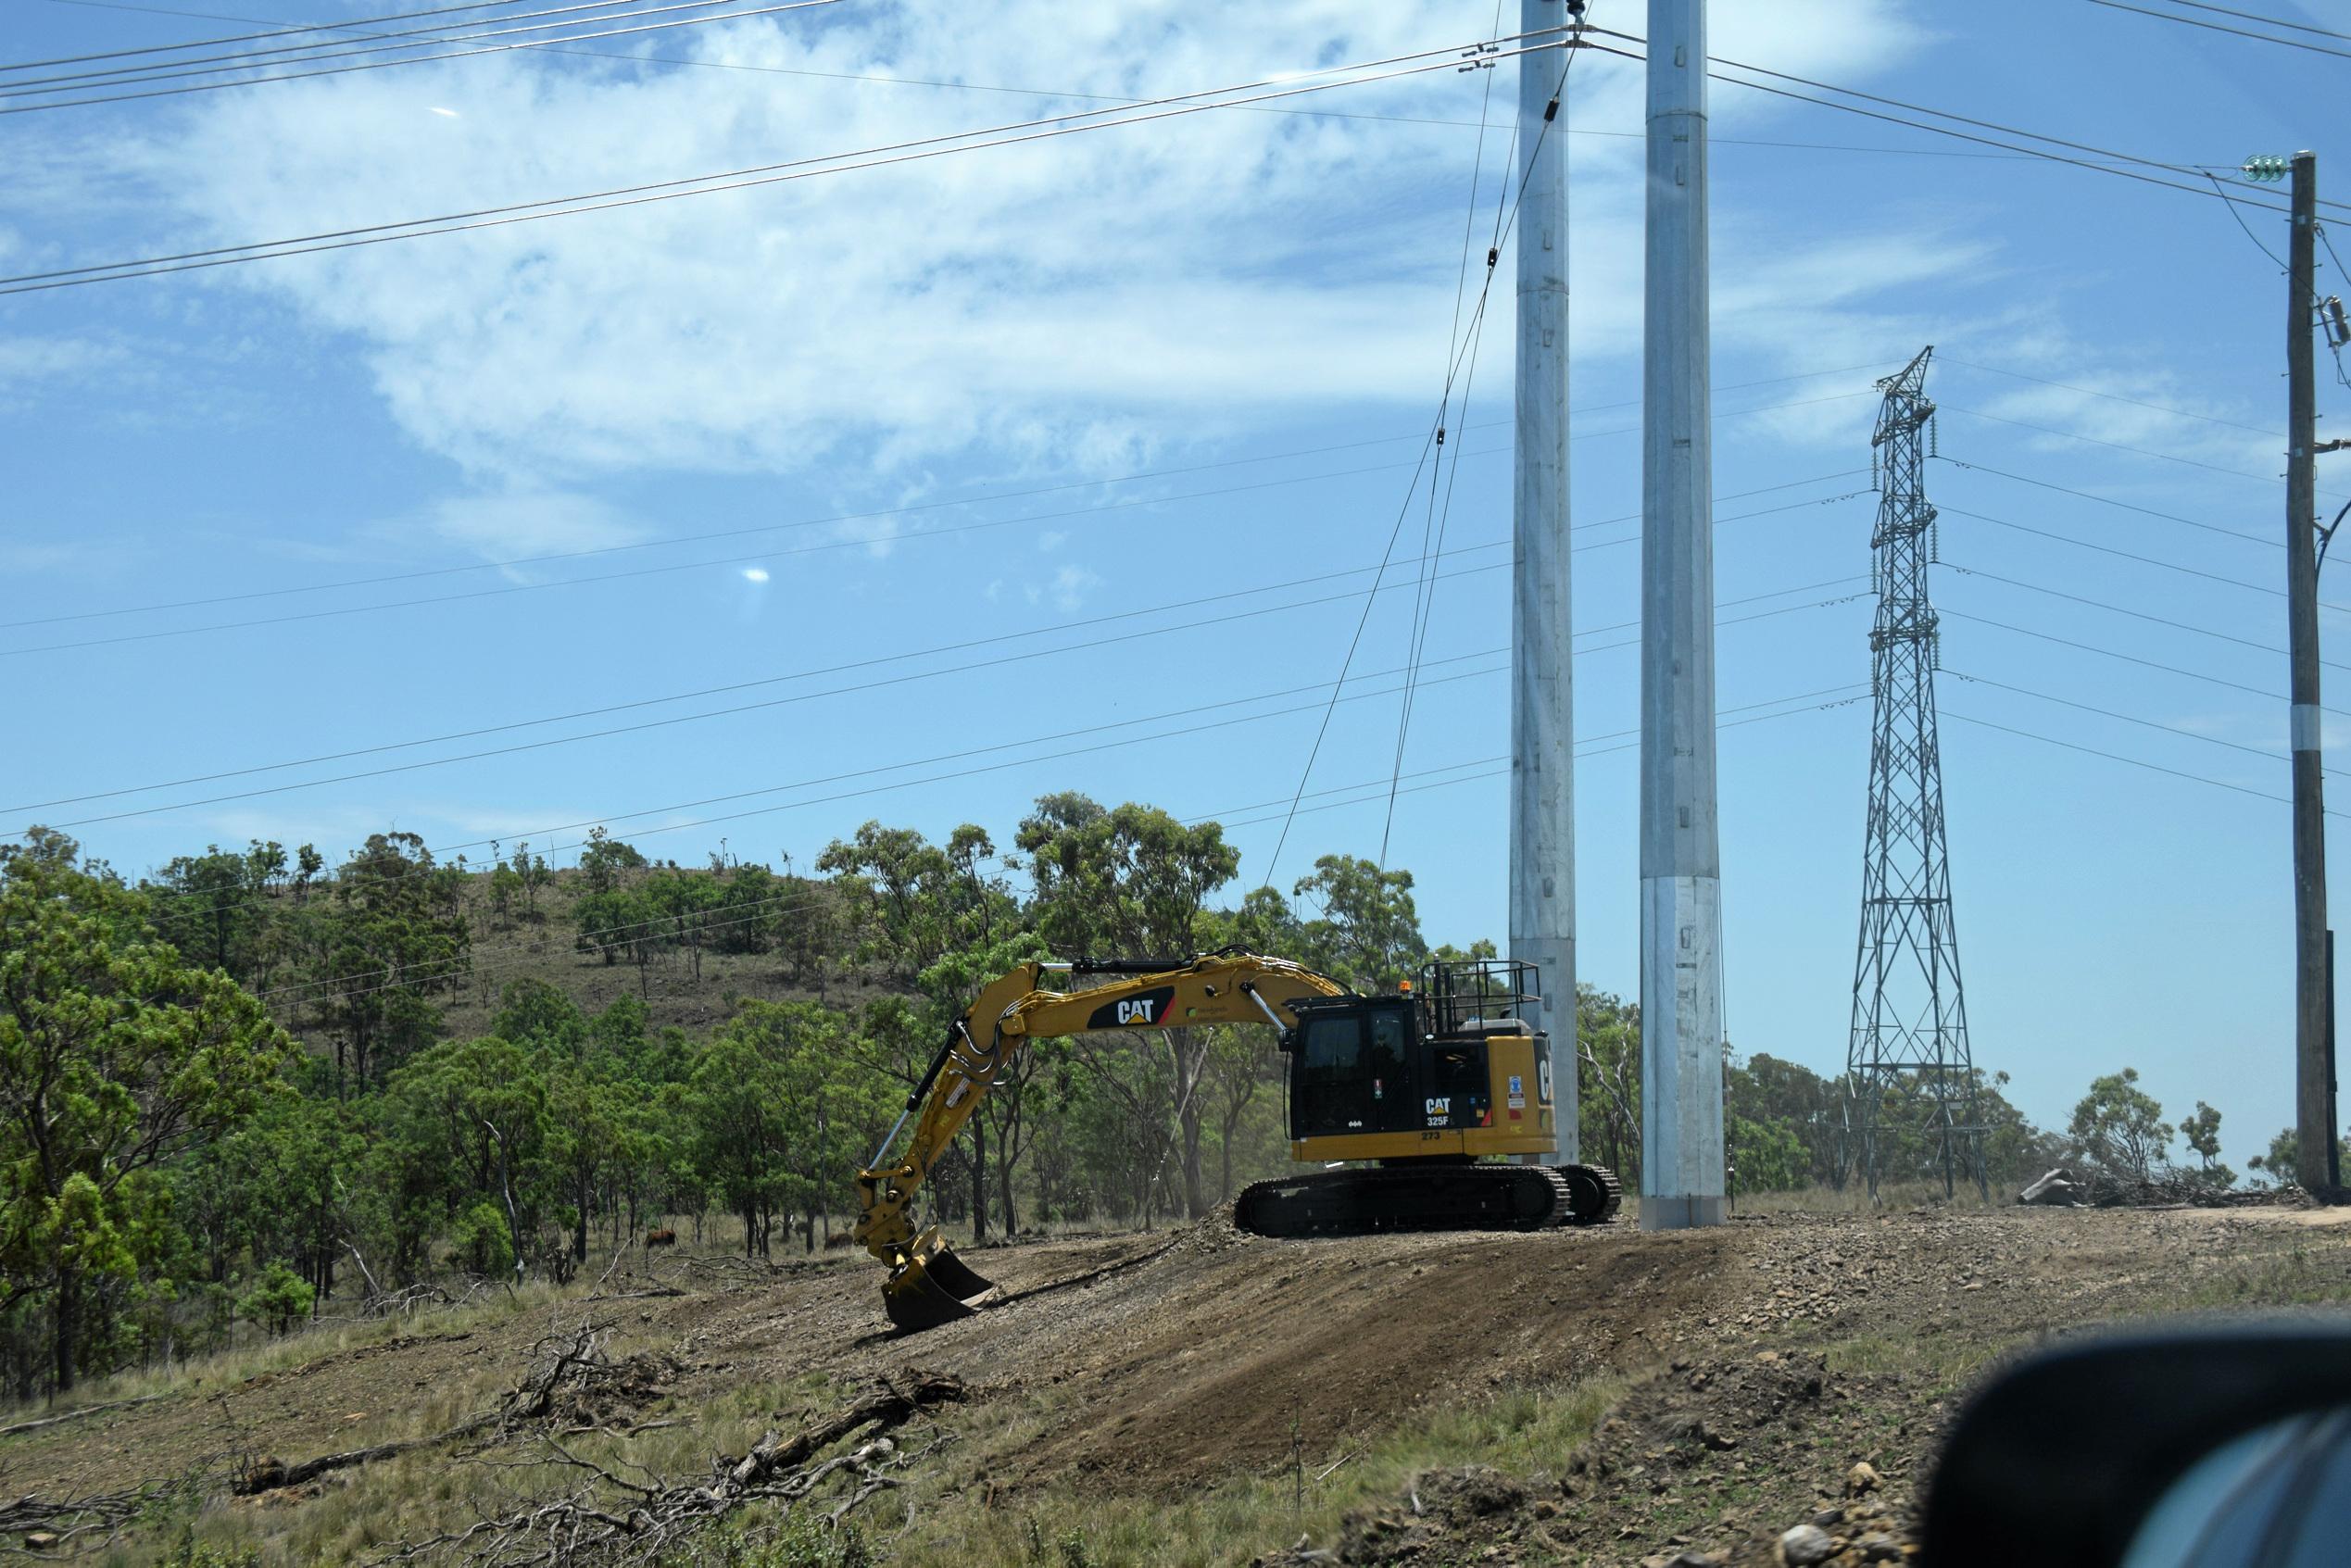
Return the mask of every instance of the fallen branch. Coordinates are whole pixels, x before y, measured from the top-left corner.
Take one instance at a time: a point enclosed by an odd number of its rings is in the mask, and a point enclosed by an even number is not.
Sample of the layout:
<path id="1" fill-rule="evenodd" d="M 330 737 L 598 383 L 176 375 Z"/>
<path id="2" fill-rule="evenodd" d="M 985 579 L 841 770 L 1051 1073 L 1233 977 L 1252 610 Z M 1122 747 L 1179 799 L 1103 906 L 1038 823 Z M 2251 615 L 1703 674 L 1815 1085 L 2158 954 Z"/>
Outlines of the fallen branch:
<path id="1" fill-rule="evenodd" d="M 176 1481 L 145 1483 L 129 1490 L 53 1500 L 31 1494 L 0 1505 L 0 1554 L 48 1557 L 80 1549 L 76 1542 L 92 1534 L 109 1541 L 160 1501 L 180 1493 L 203 1489 L 201 1471 Z"/>
<path id="2" fill-rule="evenodd" d="M 1178 1235 L 1146 1251 L 1127 1256 L 1090 1269 L 1019 1291 L 1006 1294 L 999 1298 L 999 1305 L 1006 1304 L 1090 1284 L 1154 1261 L 1175 1248 L 1183 1238 Z"/>
<path id="3" fill-rule="evenodd" d="M 434 1436 L 392 1441 L 346 1452 L 325 1455 L 290 1465 L 274 1459 L 265 1459 L 246 1467 L 237 1477 L 232 1488 L 235 1495 L 249 1496 L 283 1487 L 301 1485 L 323 1474 L 460 1440 L 496 1423 L 497 1416 L 485 1413 Z"/>
<path id="4" fill-rule="evenodd" d="M 83 1407 L 57 1414 L 0 1427 L 0 1438 L 75 1421 L 93 1415 L 152 1402 L 167 1396 L 157 1394 Z"/>
<path id="5" fill-rule="evenodd" d="M 589 1478 L 578 1491 L 391 1550 L 374 1561 L 381 1564 L 442 1555 L 483 1568 L 550 1568 L 586 1563 L 651 1563 L 673 1552 L 682 1540 L 750 1501 L 796 1504 L 834 1476 L 853 1475 L 857 1485 L 826 1515 L 836 1524 L 859 1504 L 899 1484 L 895 1475 L 952 1437 L 945 1432 L 919 1449 L 906 1450 L 887 1435 L 926 1410 L 964 1398 L 963 1385 L 950 1375 L 911 1373 L 900 1380 L 882 1380 L 863 1397 L 789 1436 L 773 1431 L 740 1457 L 719 1456 L 709 1480 L 676 1483 L 652 1474 L 636 1481 L 542 1436 L 550 1461 L 582 1472 Z M 874 1430 L 856 1449 L 819 1461 L 814 1455 L 867 1426 Z"/>

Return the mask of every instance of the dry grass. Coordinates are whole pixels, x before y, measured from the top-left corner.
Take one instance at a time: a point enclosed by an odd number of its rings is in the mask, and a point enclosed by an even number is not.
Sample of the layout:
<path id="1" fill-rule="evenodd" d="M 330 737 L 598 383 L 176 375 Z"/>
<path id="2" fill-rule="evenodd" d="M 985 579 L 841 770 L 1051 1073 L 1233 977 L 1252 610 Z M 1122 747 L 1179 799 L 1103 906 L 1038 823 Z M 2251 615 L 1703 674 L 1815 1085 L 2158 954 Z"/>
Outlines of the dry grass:
<path id="1" fill-rule="evenodd" d="M 324 1319 L 276 1338 L 258 1338 L 196 1357 L 151 1364 L 85 1381 L 56 1402 L 19 1407 L 0 1405 L 0 1419 L 54 1414 L 85 1407 L 162 1393 L 196 1398 L 265 1374 L 281 1372 L 358 1348 L 380 1345 L 417 1333 L 458 1333 L 507 1322 L 521 1314 L 547 1307 L 580 1292 L 584 1287 L 532 1283 L 521 1286 L 491 1288 L 463 1306 L 425 1306 L 410 1313 L 375 1318 L 340 1317 Z"/>
<path id="2" fill-rule="evenodd" d="M 977 1412 L 961 1457 L 872 1519 L 874 1534 L 888 1542 L 888 1561 L 912 1568 L 955 1568 L 982 1562 L 1041 1568 L 1200 1568 L 1238 1562 L 1295 1542 L 1302 1534 L 1327 1542 L 1350 1511 L 1395 1503 L 1425 1474 L 1480 1463 L 1519 1476 L 1556 1472 L 1587 1442 L 1628 1386 L 1613 1376 L 1555 1387 L 1515 1387 L 1477 1401 L 1441 1407 L 1391 1431 L 1348 1442 L 1332 1453 L 1302 1450 L 1267 1473 L 1236 1476 L 1201 1492 L 1177 1499 L 1103 1495 L 1060 1486 L 987 1499 L 987 1456 L 1012 1452 L 1049 1425 L 1047 1407 L 1034 1402 L 1015 1413 Z"/>

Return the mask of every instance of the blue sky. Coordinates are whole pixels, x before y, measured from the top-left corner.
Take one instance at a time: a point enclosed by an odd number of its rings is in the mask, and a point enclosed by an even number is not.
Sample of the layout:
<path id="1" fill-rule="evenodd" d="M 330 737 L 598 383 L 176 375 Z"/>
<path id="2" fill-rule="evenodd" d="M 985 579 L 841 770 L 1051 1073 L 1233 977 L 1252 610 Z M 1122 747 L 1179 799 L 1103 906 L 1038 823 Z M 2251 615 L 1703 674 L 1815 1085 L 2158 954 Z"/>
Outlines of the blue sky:
<path id="1" fill-rule="evenodd" d="M 864 819 L 1010 834 L 1034 794 L 1065 786 L 1227 820 L 1258 882 L 1400 508 L 1408 567 L 1380 598 L 1307 789 L 1276 878 L 1284 886 L 1323 852 L 1377 849 L 1396 728 L 1427 496 L 1405 489 L 1441 383 L 1489 82 L 1477 225 L 1490 226 L 1515 81 L 1511 66 L 1342 88 L 1292 104 L 1372 119 L 1230 110 L 643 207 L 0 300 L 0 543 L 13 716 L 9 825 L 145 811 L 70 830 L 126 871 L 258 834 L 340 853 L 388 824 L 443 847 L 572 846 L 599 819 L 656 855 L 809 859 Z M 1718 602 L 1723 734 L 1721 777 L 1729 1028 L 1735 1044 L 1836 1071 L 1846 1045 L 1868 733 L 1867 683 L 1869 383 L 1935 343 L 1946 792 L 1975 1052 L 2037 1119 L 2058 1123 L 2091 1075 L 2132 1063 L 2175 1115 L 2209 1099 L 2239 1163 L 2291 1118 L 2288 815 L 2282 700 L 2280 277 L 2220 203 L 1716 84 L 1713 105 Z M 590 44 L 689 64 L 524 52 L 9 118 L 0 269 L 10 275 L 539 198 L 870 146 L 1091 106 L 1044 93 L 1154 97 L 1474 41 L 1493 15 L 1483 3 L 963 6 L 848 3 Z M 1718 55 L 2158 159 L 2211 166 L 2308 145 L 2340 169 L 2342 62 L 2079 3 L 1934 7 L 1880 0 L 1716 8 Z M 1640 68 L 1590 56 L 1571 76 L 1575 558 L 1581 973 L 1606 990 L 1636 990 L 1635 599 L 1640 312 Z M 1502 290 L 1477 355 L 1426 659 L 1391 836 L 1435 940 L 1503 935 L 1506 721 L 1509 300 Z M 240 31 L 220 21 L 10 0 L 7 56 L 19 60 Z M 47 802 L 631 703 L 628 712 L 38 809 Z M 758 702 L 752 710 L 459 761 L 436 759 Z M 239 0 L 235 15 L 318 21 L 377 8 Z M 1641 6 L 1597 0 L 1593 21 L 1639 32 Z M 2351 395 L 2322 372 L 2321 414 L 2351 418 Z M 2283 220 L 2247 213 L 2259 242 L 2282 251 Z"/>

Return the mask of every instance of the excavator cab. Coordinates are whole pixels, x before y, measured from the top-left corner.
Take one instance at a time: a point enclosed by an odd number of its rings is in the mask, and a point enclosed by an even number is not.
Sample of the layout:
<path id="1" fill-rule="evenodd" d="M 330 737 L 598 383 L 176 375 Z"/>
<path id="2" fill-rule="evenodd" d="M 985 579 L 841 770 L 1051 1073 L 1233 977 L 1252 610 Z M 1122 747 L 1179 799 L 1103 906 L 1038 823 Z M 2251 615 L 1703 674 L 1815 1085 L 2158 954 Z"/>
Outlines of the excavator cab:
<path id="1" fill-rule="evenodd" d="M 1392 994 L 1308 998 L 1296 1005 L 1298 1022 L 1282 1040 L 1290 1060 L 1290 1135 L 1293 1158 L 1301 1160 L 1393 1160 L 1444 1156 L 1471 1160 L 1483 1155 L 1549 1154 L 1555 1149 L 1547 1037 L 1528 1020 L 1536 1004 L 1534 965 L 1501 960 L 1437 960 L 1422 968 L 1418 981 Z"/>
<path id="2" fill-rule="evenodd" d="M 1435 960 L 1393 994 L 1307 997 L 1291 1003 L 1297 1022 L 1282 1037 L 1289 1059 L 1290 1145 L 1293 1160 L 1318 1168 L 1255 1183 L 1239 1196 L 1235 1221 L 1241 1229 L 1275 1236 L 1339 1236 L 1410 1230 L 1533 1230 L 1604 1223 L 1616 1212 L 1621 1195 L 1614 1174 L 1602 1167 L 1548 1162 L 1557 1148 L 1547 1035 L 1537 1026 L 1538 974 L 1534 965 L 1504 960 Z"/>

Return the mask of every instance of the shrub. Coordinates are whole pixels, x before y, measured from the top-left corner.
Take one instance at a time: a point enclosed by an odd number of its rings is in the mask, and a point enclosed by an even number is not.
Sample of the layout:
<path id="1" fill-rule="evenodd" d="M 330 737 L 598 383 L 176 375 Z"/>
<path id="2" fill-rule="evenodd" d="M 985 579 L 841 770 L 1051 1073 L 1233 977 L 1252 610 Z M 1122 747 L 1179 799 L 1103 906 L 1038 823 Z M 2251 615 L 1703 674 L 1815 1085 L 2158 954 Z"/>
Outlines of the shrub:
<path id="1" fill-rule="evenodd" d="M 237 1299 L 236 1313 L 273 1336 L 284 1335 L 313 1311 L 315 1289 L 283 1262 L 273 1261 L 250 1290 Z"/>

